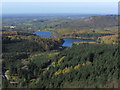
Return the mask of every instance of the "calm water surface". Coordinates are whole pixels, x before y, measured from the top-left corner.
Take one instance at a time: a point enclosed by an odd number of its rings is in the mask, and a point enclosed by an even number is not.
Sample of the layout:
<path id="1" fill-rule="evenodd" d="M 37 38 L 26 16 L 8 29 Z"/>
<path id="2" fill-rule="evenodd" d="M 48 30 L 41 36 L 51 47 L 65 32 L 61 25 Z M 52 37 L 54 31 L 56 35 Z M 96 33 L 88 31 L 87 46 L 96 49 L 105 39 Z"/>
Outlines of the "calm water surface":
<path id="1" fill-rule="evenodd" d="M 53 37 L 55 36 L 51 34 L 50 31 L 37 31 L 34 33 L 38 36 L 47 37 Z"/>
<path id="2" fill-rule="evenodd" d="M 65 41 L 62 46 L 67 47 L 71 46 L 74 42 L 97 42 L 93 40 L 85 40 L 77 39 L 73 39 L 65 38 L 67 39 L 62 39 Z"/>
<path id="3" fill-rule="evenodd" d="M 64 40 L 64 42 L 62 46 L 65 47 L 69 47 L 75 42 L 97 42 L 93 40 L 88 40 L 74 39 L 66 38 L 62 40 Z M 34 33 L 38 36 L 47 37 L 53 37 L 55 36 L 51 34 L 50 31 L 37 31 Z"/>

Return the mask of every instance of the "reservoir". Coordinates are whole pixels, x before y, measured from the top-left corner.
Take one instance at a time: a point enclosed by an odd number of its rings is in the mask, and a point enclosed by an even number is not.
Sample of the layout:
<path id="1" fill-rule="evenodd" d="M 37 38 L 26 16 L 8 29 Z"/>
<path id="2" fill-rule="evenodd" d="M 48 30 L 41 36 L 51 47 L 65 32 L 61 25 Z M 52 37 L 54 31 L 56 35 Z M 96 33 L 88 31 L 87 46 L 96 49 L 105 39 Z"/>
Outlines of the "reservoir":
<path id="1" fill-rule="evenodd" d="M 63 47 L 67 47 L 71 46 L 74 42 L 97 42 L 93 40 L 86 40 L 76 39 L 72 39 L 66 38 L 62 40 L 64 40 L 63 46 L 62 44 Z"/>
<path id="2" fill-rule="evenodd" d="M 62 46 L 65 47 L 69 47 L 75 42 L 97 42 L 93 40 L 86 40 L 76 39 L 66 38 L 62 39 L 64 40 L 64 42 Z M 37 31 L 34 33 L 38 36 L 47 37 L 53 37 L 55 36 L 51 34 L 50 31 Z"/>
<path id="3" fill-rule="evenodd" d="M 47 37 L 53 37 L 55 36 L 51 34 L 50 31 L 37 31 L 34 33 L 38 36 Z"/>

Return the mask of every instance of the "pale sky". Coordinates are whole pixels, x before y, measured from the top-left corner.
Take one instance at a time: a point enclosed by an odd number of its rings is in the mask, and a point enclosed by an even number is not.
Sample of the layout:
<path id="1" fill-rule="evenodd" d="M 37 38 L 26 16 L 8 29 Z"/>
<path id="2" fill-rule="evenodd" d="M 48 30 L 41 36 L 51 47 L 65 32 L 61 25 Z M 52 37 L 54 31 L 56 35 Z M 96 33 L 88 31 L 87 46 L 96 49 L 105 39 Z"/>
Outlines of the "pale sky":
<path id="1" fill-rule="evenodd" d="M 84 14 L 117 14 L 118 12 L 118 0 L 2 0 L 3 4 L 2 2 L 2 14 L 39 14 L 44 13 L 42 14 L 51 13 L 70 13 L 75 14 L 73 13 Z"/>
<path id="2" fill-rule="evenodd" d="M 119 2 L 120 0 L 1 0 L 4 2 Z"/>

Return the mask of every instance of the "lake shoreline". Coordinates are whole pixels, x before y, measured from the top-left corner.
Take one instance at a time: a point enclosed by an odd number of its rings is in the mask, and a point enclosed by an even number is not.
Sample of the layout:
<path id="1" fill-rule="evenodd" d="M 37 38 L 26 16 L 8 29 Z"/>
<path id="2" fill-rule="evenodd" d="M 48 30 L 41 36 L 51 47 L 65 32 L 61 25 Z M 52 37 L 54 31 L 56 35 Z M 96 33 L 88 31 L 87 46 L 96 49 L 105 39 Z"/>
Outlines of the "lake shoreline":
<path id="1" fill-rule="evenodd" d="M 97 42 L 97 41 L 89 39 L 80 39 L 76 38 L 78 39 L 74 38 L 59 38 L 61 39 L 65 42 L 62 44 L 62 47 L 70 47 L 73 43 L 78 42 Z M 36 36 L 49 37 L 55 37 L 55 35 L 53 35 L 52 36 L 51 31 L 37 31 L 35 32 Z"/>

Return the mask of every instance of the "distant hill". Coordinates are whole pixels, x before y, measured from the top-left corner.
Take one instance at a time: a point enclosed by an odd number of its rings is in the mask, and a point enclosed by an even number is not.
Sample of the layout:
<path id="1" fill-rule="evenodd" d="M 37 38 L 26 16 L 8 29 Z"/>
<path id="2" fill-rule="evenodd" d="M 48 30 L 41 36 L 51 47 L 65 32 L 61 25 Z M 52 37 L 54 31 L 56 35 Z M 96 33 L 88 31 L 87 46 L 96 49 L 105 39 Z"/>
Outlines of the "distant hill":
<path id="1" fill-rule="evenodd" d="M 61 36 L 61 37 L 68 38 L 78 38 L 83 39 L 83 38 L 80 37 L 84 37 L 84 39 L 87 39 L 89 38 L 87 37 L 92 37 L 90 38 L 89 39 L 93 39 L 94 37 L 94 39 L 100 36 L 104 36 L 105 33 L 109 35 L 112 34 L 117 34 L 118 32 L 118 20 L 119 20 L 117 15 L 102 15 L 100 16 L 92 16 L 87 18 L 81 19 L 72 19 L 68 21 L 62 22 L 61 24 L 57 25 L 54 26 L 54 24 L 52 27 L 54 30 L 58 32 Z"/>
<path id="2" fill-rule="evenodd" d="M 60 16 L 55 16 L 51 17 L 53 16 L 46 17 L 48 16 L 36 17 L 17 17 L 19 18 L 14 17 L 13 19 L 9 18 L 3 18 L 3 26 L 2 30 L 7 30 L 5 31 L 12 30 L 38 30 L 55 29 L 55 30 L 58 29 L 70 29 L 68 30 L 73 29 L 71 30 L 75 29 L 79 29 L 88 28 L 88 29 L 93 28 L 97 28 L 97 29 L 99 28 L 114 27 L 118 25 L 118 16 L 116 15 L 107 15 L 87 16 L 88 17 L 79 15 L 76 16 L 76 15 L 74 16 L 69 16 L 71 17 L 65 16 L 67 17 L 63 16 L 59 17 Z M 14 22 L 11 21 L 15 20 L 14 21 Z M 14 29 L 13 27 L 14 25 Z"/>
<path id="3" fill-rule="evenodd" d="M 86 26 L 90 26 L 91 25 L 91 27 L 93 27 L 93 28 L 104 28 L 104 27 L 112 27 L 112 26 L 118 26 L 118 16 L 117 15 L 94 16 L 83 20 L 83 22 Z M 91 24 L 92 24 L 92 25 Z"/>
<path id="4" fill-rule="evenodd" d="M 118 26 L 118 16 L 116 15 L 104 15 L 100 16 L 94 16 L 87 18 L 81 20 L 81 19 L 76 20 L 72 20 L 68 22 L 64 22 L 61 24 L 54 27 L 56 28 L 73 28 L 71 29 L 75 28 L 73 29 L 86 28 L 100 28 L 111 27 Z"/>

